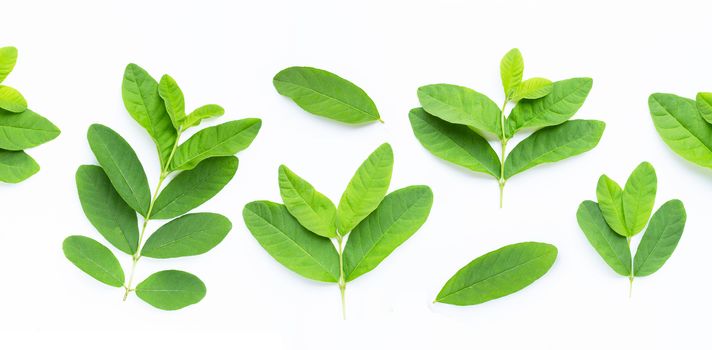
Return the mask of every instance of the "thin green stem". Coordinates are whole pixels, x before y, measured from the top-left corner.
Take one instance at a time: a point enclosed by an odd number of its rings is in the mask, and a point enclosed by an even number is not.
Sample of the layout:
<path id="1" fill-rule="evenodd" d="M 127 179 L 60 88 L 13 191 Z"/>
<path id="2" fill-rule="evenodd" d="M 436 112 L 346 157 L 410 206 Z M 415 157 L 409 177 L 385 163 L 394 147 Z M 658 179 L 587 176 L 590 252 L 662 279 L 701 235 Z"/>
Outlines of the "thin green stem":
<path id="1" fill-rule="evenodd" d="M 339 278 L 338 285 L 340 290 L 342 310 L 342 317 L 345 321 L 346 317 L 346 308 L 345 295 L 346 283 L 344 275 L 343 260 L 343 238 L 341 235 L 337 235 L 338 250 L 339 260 Z"/>
<path id="2" fill-rule="evenodd" d="M 501 133 L 501 144 L 500 167 L 500 176 L 498 180 L 499 184 L 500 208 L 504 207 L 503 206 L 503 196 L 504 188 L 506 181 L 504 174 L 504 168 L 506 152 L 506 148 L 508 139 L 506 136 L 505 127 L 506 116 L 505 115 L 505 111 L 508 101 L 506 97 L 501 109 L 500 119 Z"/>
<path id="3" fill-rule="evenodd" d="M 634 263 L 632 259 L 631 262 L 629 280 L 629 298 L 632 298 L 632 294 L 634 277 Z M 631 237 L 626 238 L 628 245 L 630 251 L 631 240 Z"/>

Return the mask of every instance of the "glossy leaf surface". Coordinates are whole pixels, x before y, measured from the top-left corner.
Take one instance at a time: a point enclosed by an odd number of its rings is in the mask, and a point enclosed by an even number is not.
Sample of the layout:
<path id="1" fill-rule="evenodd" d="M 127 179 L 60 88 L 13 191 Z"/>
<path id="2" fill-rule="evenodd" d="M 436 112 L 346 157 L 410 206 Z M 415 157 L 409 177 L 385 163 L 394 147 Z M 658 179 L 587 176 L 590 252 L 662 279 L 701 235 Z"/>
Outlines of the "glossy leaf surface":
<path id="1" fill-rule="evenodd" d="M 60 134 L 60 130 L 47 119 L 32 111 L 27 109 L 20 113 L 13 113 L 0 108 L 0 148 L 7 150 L 23 150 L 34 147 L 47 142 L 55 138 Z"/>
<path id="2" fill-rule="evenodd" d="M 316 190 L 312 185 L 282 164 L 279 168 L 279 180 L 280 194 L 287 209 L 304 228 L 323 237 L 332 238 L 336 238 L 336 208 L 332 201 L 324 195 Z"/>
<path id="3" fill-rule="evenodd" d="M 515 48 L 506 53 L 500 63 L 500 74 L 505 96 L 509 98 L 518 87 L 522 80 L 524 68 L 524 62 L 520 51 Z"/>
<path id="4" fill-rule="evenodd" d="M 576 215 L 579 226 L 584 233 L 590 243 L 608 265 L 617 273 L 624 276 L 630 276 L 631 272 L 631 254 L 626 238 L 612 230 L 604 218 L 598 204 L 592 201 L 585 201 L 580 204 Z"/>
<path id="5" fill-rule="evenodd" d="M 63 250 L 65 257 L 81 270 L 97 280 L 108 285 L 116 287 L 122 287 L 124 283 L 125 279 L 123 270 L 117 259 L 111 251 L 100 243 L 90 238 L 82 236 L 70 236 L 65 239 L 63 243 Z"/>
<path id="6" fill-rule="evenodd" d="M 34 159 L 22 151 L 11 151 L 0 149 L 0 182 L 11 183 L 18 183 L 30 177 L 39 171 L 40 168 Z"/>
<path id="7" fill-rule="evenodd" d="M 644 235 L 637 249 L 634 260 L 634 264 L 635 276 L 640 277 L 650 275 L 660 269 L 672 254 L 676 247 L 682 235 L 686 220 L 686 214 L 685 209 L 681 201 L 677 200 L 670 200 L 661 206 L 652 217 Z"/>
<path id="8" fill-rule="evenodd" d="M 185 99 L 182 91 L 175 80 L 168 75 L 163 75 L 159 83 L 158 91 L 165 104 L 165 107 L 173 125 L 176 130 L 181 129 L 186 118 L 185 105 Z"/>
<path id="9" fill-rule="evenodd" d="M 8 86 L 0 85 L 0 108 L 14 113 L 19 113 L 25 111 L 27 108 L 27 102 L 20 92 L 13 88 Z"/>
<path id="10" fill-rule="evenodd" d="M 182 216 L 163 225 L 147 239 L 141 251 L 142 256 L 154 258 L 171 258 L 203 254 L 209 251 L 221 242 L 232 228 L 231 222 L 224 216 L 212 213 L 193 213 Z"/>
<path id="11" fill-rule="evenodd" d="M 18 57 L 18 52 L 16 48 L 8 46 L 0 48 L 0 82 L 4 81 L 14 68 Z"/>
<path id="12" fill-rule="evenodd" d="M 153 274 L 136 286 L 136 295 L 149 304 L 157 308 L 164 310 L 177 310 L 197 303 L 202 300 L 206 293 L 206 288 L 203 282 L 196 276 L 183 271 L 173 270 L 165 270 Z"/>
<path id="13" fill-rule="evenodd" d="M 629 237 L 639 233 L 646 225 L 652 212 L 655 200 L 657 185 L 657 179 L 655 171 L 650 163 L 643 162 L 634 170 L 628 179 L 622 194 L 622 203 L 627 231 Z"/>
<path id="14" fill-rule="evenodd" d="M 531 78 L 524 81 L 522 81 L 514 92 L 510 97 L 511 101 L 517 102 L 523 99 L 538 99 L 543 97 L 551 93 L 553 89 L 553 85 L 551 81 L 547 79 L 543 78 Z"/>
<path id="15" fill-rule="evenodd" d="M 627 236 L 628 230 L 625 221 L 622 198 L 623 189 L 614 181 L 604 174 L 599 179 L 596 190 L 598 204 L 597 204 L 606 222 L 611 229 L 620 235 Z"/>
<path id="16" fill-rule="evenodd" d="M 491 133 L 501 138 L 501 121 L 500 123 L 501 111 L 497 105 L 486 96 L 466 87 L 448 84 L 434 84 L 420 87 L 417 93 L 422 107 L 430 114 L 451 123 L 465 125 L 473 127 L 479 130 Z"/>

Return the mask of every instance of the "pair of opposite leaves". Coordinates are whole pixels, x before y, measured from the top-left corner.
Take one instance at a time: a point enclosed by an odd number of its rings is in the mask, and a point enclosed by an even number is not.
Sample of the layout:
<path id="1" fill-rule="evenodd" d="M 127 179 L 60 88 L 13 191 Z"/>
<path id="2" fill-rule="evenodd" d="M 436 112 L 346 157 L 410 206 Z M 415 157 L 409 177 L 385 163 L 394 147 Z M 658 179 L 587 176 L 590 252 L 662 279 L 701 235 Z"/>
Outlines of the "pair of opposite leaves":
<path id="1" fill-rule="evenodd" d="M 597 202 L 588 200 L 581 203 L 577 212 L 577 222 L 589 241 L 610 267 L 618 274 L 629 277 L 631 288 L 635 277 L 648 276 L 660 269 L 672 254 L 682 235 L 686 219 L 686 213 L 682 202 L 678 200 L 671 200 L 665 203 L 651 216 L 654 206 L 657 188 L 657 179 L 655 171 L 651 164 L 643 162 L 633 171 L 623 189 L 605 174 L 600 177 L 596 189 Z M 633 259 L 630 249 L 631 239 L 647 226 Z"/>
<path id="2" fill-rule="evenodd" d="M 434 84 L 418 88 L 418 97 L 422 107 L 411 110 L 409 116 L 414 133 L 423 146 L 438 157 L 471 170 L 488 174 L 499 180 L 501 206 L 503 186 L 508 179 L 515 175 L 540 164 L 554 162 L 583 153 L 595 147 L 599 141 L 605 127 L 604 122 L 593 120 L 580 120 L 568 121 L 583 104 L 592 86 L 591 78 L 576 78 L 555 82 L 542 78 L 523 79 L 524 62 L 519 50 L 513 49 L 505 55 L 500 64 L 500 70 L 505 96 L 502 108 L 484 95 L 465 87 L 448 84 Z M 352 83 L 329 72 L 309 67 L 290 67 L 278 73 L 273 81 L 278 92 L 293 99 L 299 106 L 311 113 L 348 123 L 357 124 L 381 120 L 375 105 L 364 91 Z M 522 141 L 505 157 L 507 142 L 518 132 L 524 130 L 537 130 Z M 481 134 L 494 134 L 502 144 L 500 157 Z M 505 111 L 510 102 L 516 103 L 509 116 L 505 116 Z"/>
<path id="3" fill-rule="evenodd" d="M 127 280 L 121 264 L 109 248 L 90 238 L 83 236 L 70 236 L 64 240 L 63 249 L 66 257 L 79 268 L 96 279 L 111 286 L 124 288 L 124 301 L 130 292 L 135 291 L 138 297 L 155 307 L 166 310 L 175 310 L 199 302 L 206 293 L 205 285 L 198 277 L 183 271 L 167 270 L 154 273 L 134 287 L 132 283 L 137 262 L 143 257 L 163 259 L 203 254 L 219 244 L 231 230 L 232 224 L 225 216 L 212 213 L 188 213 L 217 194 L 233 178 L 238 166 L 238 160 L 234 154 L 248 147 L 260 129 L 260 119 L 245 119 L 227 122 L 202 129 L 180 144 L 180 137 L 185 130 L 199 124 L 203 119 L 221 116 L 225 113 L 219 105 L 205 105 L 186 115 L 183 94 L 174 80 L 167 74 L 158 82 L 139 66 L 130 63 L 125 71 L 122 87 L 123 101 L 128 112 L 149 134 L 156 144 L 160 162 L 160 178 L 152 196 L 143 166 L 131 146 L 117 133 L 106 126 L 95 124 L 88 129 L 88 142 L 100 166 L 84 165 L 77 170 L 76 181 L 81 205 L 88 219 L 101 235 L 116 248 L 132 257 L 132 266 Z M 144 241 L 148 221 L 156 219 L 173 219 L 159 228 Z M 143 217 L 143 223 L 139 232 L 137 213 Z M 176 174 L 163 189 L 163 184 L 172 174 Z"/>
<path id="4" fill-rule="evenodd" d="M 43 144 L 55 138 L 60 134 L 60 130 L 48 120 L 28 108 L 27 102 L 21 93 L 15 89 L 6 85 L 0 85 L 0 182 L 17 183 L 25 180 L 39 171 L 39 166 L 34 159 L 24 152 L 24 150 Z M 1 47 L 0 52 L 0 84 L 4 81 L 14 68 L 18 57 L 18 50 L 14 47 Z"/>

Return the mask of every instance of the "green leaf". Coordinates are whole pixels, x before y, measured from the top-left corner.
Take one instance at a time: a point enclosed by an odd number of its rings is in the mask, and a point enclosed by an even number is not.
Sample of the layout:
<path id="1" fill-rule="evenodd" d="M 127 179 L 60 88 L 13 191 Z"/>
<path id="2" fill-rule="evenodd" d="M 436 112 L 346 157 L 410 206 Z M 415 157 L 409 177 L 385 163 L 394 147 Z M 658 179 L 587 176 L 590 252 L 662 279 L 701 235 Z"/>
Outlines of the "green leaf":
<path id="1" fill-rule="evenodd" d="M 122 86 L 122 96 L 125 107 L 129 113 L 149 134 L 156 144 L 161 164 L 161 169 L 165 169 L 171 152 L 176 141 L 177 135 L 176 131 L 172 124 L 171 119 L 167 112 L 164 102 L 159 93 L 158 83 L 144 70 L 136 64 L 129 64 L 125 70 Z"/>
<path id="2" fill-rule="evenodd" d="M 553 85 L 551 81 L 546 78 L 531 78 L 526 80 L 521 83 L 511 96 L 510 101 L 517 102 L 523 99 L 538 99 L 543 97 L 551 93 L 553 89 Z"/>
<path id="3" fill-rule="evenodd" d="M 34 160 L 34 159 L 22 151 L 11 151 L 0 149 L 0 182 L 11 183 L 18 183 L 30 177 L 39 171 L 40 167 Z"/>
<path id="4" fill-rule="evenodd" d="M 232 156 L 210 158 L 201 162 L 193 169 L 179 173 L 161 192 L 154 204 L 151 216 L 152 219 L 170 219 L 182 215 L 204 203 L 217 194 L 234 176 L 238 167 L 238 159 Z"/>
<path id="5" fill-rule="evenodd" d="M 613 231 L 607 223 L 601 210 L 598 204 L 592 201 L 585 201 L 580 204 L 576 215 L 578 223 L 590 243 L 609 266 L 617 273 L 624 276 L 630 276 L 631 270 L 631 255 L 627 240 L 625 237 Z"/>
<path id="6" fill-rule="evenodd" d="M 204 119 L 222 116 L 225 112 L 221 106 L 214 104 L 209 104 L 200 107 L 196 109 L 187 116 L 184 125 L 184 130 L 190 127 L 197 126 Z"/>
<path id="7" fill-rule="evenodd" d="M 175 129 L 177 130 L 181 128 L 183 123 L 186 118 L 185 109 L 185 102 L 183 93 L 177 83 L 173 78 L 166 74 L 162 76 L 158 88 L 159 95 L 165 103 L 165 107 L 168 114 Z"/>
<path id="8" fill-rule="evenodd" d="M 704 167 L 712 168 L 712 125 L 705 121 L 697 110 L 696 101 L 670 94 L 655 93 L 650 96 L 648 102 L 653 121 L 658 132 L 666 144 L 676 153 L 685 159 Z"/>
<path id="9" fill-rule="evenodd" d="M 104 170 L 117 192 L 129 206 L 145 217 L 149 207 L 151 196 L 147 178 L 143 168 L 136 154 L 129 144 L 117 133 L 104 125 L 92 124 L 88 131 L 88 138 L 89 144 L 97 160 Z"/>
<path id="10" fill-rule="evenodd" d="M 409 116 L 412 127 L 416 137 L 425 148 L 438 157 L 476 172 L 483 172 L 499 178 L 500 174 L 500 162 L 496 153 L 485 139 L 467 126 L 449 123 L 431 115 L 421 108 L 415 108 L 410 111 Z"/>
<path id="11" fill-rule="evenodd" d="M 8 86 L 0 85 L 0 108 L 14 113 L 19 113 L 25 111 L 27 108 L 27 102 L 20 92 Z"/>
<path id="12" fill-rule="evenodd" d="M 712 93 L 706 92 L 702 92 L 697 94 L 696 99 L 696 105 L 699 113 L 708 123 L 712 123 Z"/>
<path id="13" fill-rule="evenodd" d="M 559 161 L 592 150 L 598 143 L 606 126 L 604 122 L 593 120 L 573 120 L 554 126 L 538 130 L 518 144 L 514 148 L 506 158 L 504 172 L 505 178 L 510 178 L 514 175 L 540 164 Z"/>
<path id="14" fill-rule="evenodd" d="M 377 208 L 388 191 L 392 174 L 393 164 L 393 152 L 391 146 L 386 143 L 378 147 L 359 167 L 349 183 L 341 198 L 337 208 L 336 221 L 337 230 L 341 236 L 345 235 L 349 232 L 362 220 Z"/>
<path id="15" fill-rule="evenodd" d="M 213 157 L 234 155 L 236 153 L 247 148 L 252 142 L 256 136 L 261 126 L 261 120 L 254 118 L 249 118 L 227 122 L 200 130 L 177 148 L 171 166 L 171 170 L 190 170 L 203 160 Z"/>
<path id="16" fill-rule="evenodd" d="M 276 260 L 287 268 L 304 277 L 322 282 L 337 282 L 339 278 L 339 257 L 331 240 L 317 235 L 304 228 L 288 211 L 284 205 L 266 201 L 255 201 L 247 204 L 242 212 L 246 226 L 262 247 Z"/>
<path id="17" fill-rule="evenodd" d="M 651 214 L 654 205 L 657 187 L 657 179 L 655 171 L 651 164 L 647 162 L 643 162 L 634 170 L 628 179 L 622 194 L 622 204 L 627 230 L 627 236 L 631 237 L 640 232 L 645 227 Z"/>
<path id="18" fill-rule="evenodd" d="M 505 54 L 500 63 L 500 74 L 504 90 L 505 96 L 509 98 L 518 87 L 522 80 L 524 67 L 523 57 L 518 49 L 514 48 Z"/>
<path id="19" fill-rule="evenodd" d="M 598 206 L 606 222 L 611 229 L 620 235 L 627 236 L 628 230 L 625 221 L 625 216 L 623 208 L 622 195 L 623 191 L 617 183 L 605 175 L 602 175 L 599 179 L 597 186 L 596 193 L 598 202 Z"/>
<path id="20" fill-rule="evenodd" d="M 183 271 L 173 270 L 165 270 L 153 274 L 136 286 L 136 292 L 137 296 L 149 304 L 159 309 L 166 310 L 177 310 L 197 303 L 203 299 L 206 293 L 206 288 L 203 282 L 196 276 Z"/>
<path id="21" fill-rule="evenodd" d="M 352 124 L 360 124 L 375 121 L 382 121 L 375 104 L 364 90 L 347 80 L 327 71 L 309 67 L 290 67 L 279 72 L 273 79 L 273 83 L 277 91 L 282 95 L 289 97 L 303 109 L 310 113 L 342 122 Z"/>
<path id="22" fill-rule="evenodd" d="M 411 186 L 392 192 L 386 196 L 376 210 L 363 220 L 353 231 L 349 236 L 344 252 L 344 273 L 346 281 L 350 281 L 372 270 L 397 248 L 409 238 L 425 223 L 433 203 L 433 195 L 431 189 L 426 186 Z"/>
<path id="23" fill-rule="evenodd" d="M 198 255 L 208 252 L 222 241 L 232 228 L 231 222 L 224 216 L 212 213 L 195 213 L 182 216 L 163 225 L 150 236 L 141 250 L 141 255 L 153 258 L 171 258 Z"/>
<path id="24" fill-rule="evenodd" d="M 128 206 L 115 190 L 105 172 L 101 167 L 92 165 L 81 165 L 76 172 L 76 183 L 80 200 L 84 213 L 92 224 L 102 236 L 114 246 L 125 253 L 132 255 L 137 251 L 139 233 L 136 212 Z"/>
<path id="25" fill-rule="evenodd" d="M 122 287 L 124 283 L 125 279 L 123 270 L 117 259 L 111 251 L 100 243 L 88 237 L 75 235 L 66 238 L 63 243 L 63 250 L 65 257 L 81 270 L 97 280 L 108 285 L 116 287 Z"/>
<path id="26" fill-rule="evenodd" d="M 489 132 L 500 138 L 502 137 L 500 116 L 502 112 L 496 104 L 486 96 L 466 87 L 448 84 L 436 84 L 419 87 L 417 94 L 422 107 L 430 114 L 451 123 L 470 126 L 476 129 Z"/>
<path id="27" fill-rule="evenodd" d="M 337 235 L 336 230 L 336 208 L 332 201 L 318 191 L 309 183 L 290 170 L 284 165 L 279 166 L 279 180 L 280 194 L 286 207 L 292 216 L 305 228 L 321 236 L 334 239 Z"/>
<path id="28" fill-rule="evenodd" d="M 635 276 L 640 277 L 649 275 L 659 270 L 672 254 L 681 238 L 686 220 L 686 213 L 682 202 L 678 200 L 670 200 L 661 206 L 652 217 L 644 235 L 637 249 L 634 260 L 634 264 Z"/>
<path id="29" fill-rule="evenodd" d="M 477 258 L 458 271 L 444 286 L 436 298 L 436 302 L 463 306 L 479 304 L 511 294 L 526 287 L 541 277 L 551 268 L 557 257 L 557 250 L 555 246 L 549 244 L 533 242 L 526 242 L 506 246 Z"/>
<path id="30" fill-rule="evenodd" d="M 55 138 L 60 134 L 60 130 L 53 124 L 45 118 L 28 109 L 20 113 L 14 113 L 0 109 L 0 148 L 8 150 L 22 150 L 37 146 L 47 142 Z"/>
<path id="31" fill-rule="evenodd" d="M 507 137 L 510 137 L 520 130 L 526 128 L 538 128 L 560 124 L 572 117 L 581 107 L 592 87 L 593 82 L 591 78 L 573 78 L 565 80 L 554 82 L 550 93 L 541 98 L 533 100 L 522 100 L 514 107 L 507 120 Z"/>
<path id="32" fill-rule="evenodd" d="M 17 60 L 18 54 L 18 50 L 14 47 L 2 47 L 0 50 L 0 82 L 4 81 L 14 68 Z"/>

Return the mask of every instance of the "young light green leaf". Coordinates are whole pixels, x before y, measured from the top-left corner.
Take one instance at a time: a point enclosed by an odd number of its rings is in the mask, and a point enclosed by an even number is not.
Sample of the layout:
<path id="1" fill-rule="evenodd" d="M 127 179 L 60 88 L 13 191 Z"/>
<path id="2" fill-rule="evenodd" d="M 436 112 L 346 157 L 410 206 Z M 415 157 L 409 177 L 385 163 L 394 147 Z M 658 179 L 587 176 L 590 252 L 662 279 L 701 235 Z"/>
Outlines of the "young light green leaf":
<path id="1" fill-rule="evenodd" d="M 11 183 L 18 183 L 30 177 L 39 171 L 40 168 L 33 158 L 22 151 L 11 151 L 0 149 L 0 182 Z"/>
<path id="2" fill-rule="evenodd" d="M 165 270 L 153 274 L 136 286 L 136 295 L 149 304 L 159 309 L 166 310 L 177 310 L 197 303 L 203 299 L 206 293 L 206 288 L 203 282 L 196 276 L 183 271 L 173 270 Z"/>
<path id="3" fill-rule="evenodd" d="M 504 167 L 504 177 L 507 179 L 521 172 L 540 164 L 559 161 L 591 150 L 597 145 L 605 128 L 605 123 L 597 120 L 574 120 L 565 122 L 559 125 L 548 127 L 537 131 L 515 146 L 506 159 Z"/>
<path id="4" fill-rule="evenodd" d="M 303 109 L 310 113 L 350 124 L 360 124 L 375 121 L 382 121 L 375 104 L 364 90 L 347 80 L 327 71 L 309 67 L 290 67 L 279 72 L 273 79 L 273 84 L 279 93 L 290 98 Z"/>
<path id="5" fill-rule="evenodd" d="M 598 202 L 598 206 L 606 222 L 611 229 L 620 235 L 627 236 L 628 230 L 625 221 L 625 216 L 623 208 L 622 195 L 623 191 L 617 183 L 605 175 L 602 175 L 599 179 L 597 186 L 596 193 Z"/>
<path id="6" fill-rule="evenodd" d="M 302 276 L 307 278 L 325 282 L 337 282 L 339 278 L 339 256 L 333 244 L 329 239 L 317 235 L 304 228 L 289 212 L 284 205 L 266 201 L 255 201 L 247 204 L 242 212 L 246 226 L 258 242 L 271 256 L 285 267 Z"/>
<path id="7" fill-rule="evenodd" d="M 232 228 L 231 222 L 224 216 L 212 213 L 195 213 L 185 215 L 171 221 L 162 226 L 151 235 L 141 249 L 141 255 L 153 258 L 170 258 L 199 255 L 207 252 L 219 244 Z"/>
<path id="8" fill-rule="evenodd" d="M 27 108 L 27 103 L 25 99 L 20 92 L 8 86 L 0 85 L 0 108 L 14 113 L 19 113 L 25 111 Z"/>
<path id="9" fill-rule="evenodd" d="M 328 198 L 319 192 L 309 183 L 290 170 L 284 165 L 279 166 L 279 180 L 280 194 L 286 207 L 292 216 L 305 228 L 312 232 L 324 237 L 333 238 L 337 237 L 336 228 L 336 207 Z"/>
<path id="10" fill-rule="evenodd" d="M 124 283 L 125 279 L 123 270 L 117 259 L 111 251 L 100 243 L 90 238 L 83 236 L 70 236 L 65 239 L 63 243 L 63 250 L 65 257 L 81 270 L 97 280 L 108 285 L 116 287 L 122 287 Z"/>
<path id="11" fill-rule="evenodd" d="M 518 87 L 522 80 L 524 67 L 523 57 L 518 49 L 514 48 L 505 54 L 500 63 L 500 74 L 504 90 L 505 96 L 509 98 Z"/>
<path id="12" fill-rule="evenodd" d="M 420 87 L 417 94 L 422 107 L 430 114 L 451 123 L 470 126 L 478 130 L 486 131 L 495 135 L 500 138 L 502 137 L 500 118 L 502 112 L 496 104 L 486 96 L 466 87 L 448 84 L 435 84 Z"/>
<path id="13" fill-rule="evenodd" d="M 410 111 L 409 117 L 415 136 L 425 148 L 438 157 L 476 172 L 483 172 L 499 178 L 501 170 L 498 156 L 487 140 L 466 126 L 449 123 L 431 115 L 421 108 L 415 108 Z"/>
<path id="14" fill-rule="evenodd" d="M 173 78 L 166 74 L 162 76 L 158 87 L 159 95 L 164 101 L 166 110 L 176 131 L 181 128 L 186 118 L 185 109 L 185 102 L 183 93 L 177 83 Z"/>
<path id="15" fill-rule="evenodd" d="M 234 176 L 238 167 L 238 159 L 232 156 L 210 158 L 201 162 L 193 169 L 179 173 L 160 193 L 154 204 L 151 216 L 154 219 L 170 219 L 184 214 L 202 204 L 217 194 Z"/>
<path id="16" fill-rule="evenodd" d="M 651 214 L 654 205 L 657 187 L 657 179 L 655 171 L 651 164 L 647 162 L 642 162 L 631 174 L 627 181 L 621 197 L 627 232 L 626 236 L 631 237 L 638 233 L 645 227 Z"/>
<path id="17" fill-rule="evenodd" d="M 686 220 L 686 213 L 682 202 L 678 200 L 670 200 L 664 204 L 655 212 L 637 249 L 634 260 L 634 271 L 635 276 L 640 277 L 649 275 L 659 270 L 672 254 L 681 238 Z"/>
<path id="18" fill-rule="evenodd" d="M 375 211 L 374 211 L 354 228 L 348 239 L 343 255 L 345 281 L 351 281 L 372 270 L 397 248 L 415 233 L 425 222 L 432 206 L 433 194 L 428 186 L 410 186 L 393 192 L 387 195 Z"/>
<path id="19" fill-rule="evenodd" d="M 118 133 L 103 125 L 93 123 L 88 130 L 88 138 L 89 144 L 97 160 L 104 170 L 116 190 L 126 203 L 140 214 L 146 216 L 149 206 L 151 196 L 147 178 L 142 165 L 133 149 Z"/>
<path id="20" fill-rule="evenodd" d="M 702 92 L 697 94 L 696 99 L 696 105 L 699 113 L 708 123 L 712 123 L 712 93 L 706 92 Z"/>
<path id="21" fill-rule="evenodd" d="M 574 78 L 560 81 L 553 82 L 551 92 L 542 98 L 531 100 L 522 100 L 514 107 L 509 116 L 506 129 L 507 137 L 510 137 L 520 130 L 526 128 L 538 128 L 560 124 L 572 117 L 581 107 L 592 87 L 593 82 L 591 78 Z"/>
<path id="22" fill-rule="evenodd" d="M 14 68 L 17 60 L 18 54 L 18 50 L 14 47 L 2 47 L 0 50 L 0 82 L 4 81 Z"/>
<path id="23" fill-rule="evenodd" d="M 92 165 L 81 165 L 76 172 L 76 182 L 82 209 L 89 220 L 101 235 L 114 246 L 125 253 L 132 255 L 137 251 L 139 234 L 136 212 L 128 206 L 115 190 L 105 172 L 101 167 Z"/>
<path id="24" fill-rule="evenodd" d="M 533 242 L 526 242 L 506 246 L 477 258 L 458 271 L 444 286 L 436 298 L 436 302 L 463 306 L 479 304 L 511 294 L 526 287 L 544 275 L 555 262 L 557 255 L 557 250 L 555 246 L 549 244 Z"/>
<path id="25" fill-rule="evenodd" d="M 0 108 L 0 148 L 7 150 L 22 150 L 37 146 L 47 142 L 55 138 L 60 134 L 60 130 L 53 124 L 45 118 L 28 109 L 20 113 L 13 113 Z"/>
<path id="26" fill-rule="evenodd" d="M 383 199 L 387 192 L 391 179 L 393 167 L 393 152 L 391 146 L 386 143 L 378 147 L 359 167 L 349 183 L 341 198 L 337 208 L 336 221 L 337 230 L 340 235 L 345 235 L 353 229 L 358 223 L 375 210 Z"/>
<path id="27" fill-rule="evenodd" d="M 149 134 L 156 144 L 162 169 L 166 168 L 169 157 L 177 136 L 176 131 L 172 124 L 171 119 L 167 112 L 164 102 L 159 93 L 158 83 L 144 70 L 136 64 L 129 64 L 125 70 L 122 86 L 122 96 L 125 107 L 129 113 Z"/>
<path id="28" fill-rule="evenodd" d="M 214 104 L 209 104 L 200 107 L 196 109 L 187 116 L 184 123 L 184 130 L 190 127 L 197 126 L 204 119 L 222 116 L 225 112 L 221 106 Z"/>
<path id="29" fill-rule="evenodd" d="M 705 121 L 698 111 L 695 101 L 671 94 L 658 93 L 650 95 L 648 102 L 652 119 L 658 132 L 664 141 L 673 151 L 687 160 L 704 167 L 712 168 L 712 125 Z"/>
<path id="30" fill-rule="evenodd" d="M 631 255 L 627 241 L 625 237 L 612 230 L 605 220 L 599 204 L 592 201 L 585 201 L 580 204 L 576 215 L 579 226 L 584 233 L 591 244 L 608 265 L 617 273 L 624 276 L 630 276 L 631 272 Z"/>
<path id="31" fill-rule="evenodd" d="M 537 78 L 531 78 L 524 81 L 517 87 L 511 95 L 510 100 L 514 102 L 517 102 L 523 99 L 538 99 L 543 97 L 547 95 L 552 92 L 553 88 L 553 84 L 550 80 L 543 78 L 535 77 Z"/>
<path id="32" fill-rule="evenodd" d="M 171 170 L 190 170 L 203 160 L 213 157 L 234 155 L 238 152 L 247 148 L 252 142 L 256 136 L 261 126 L 261 120 L 254 118 L 249 118 L 227 122 L 200 130 L 177 148 L 171 166 Z"/>

